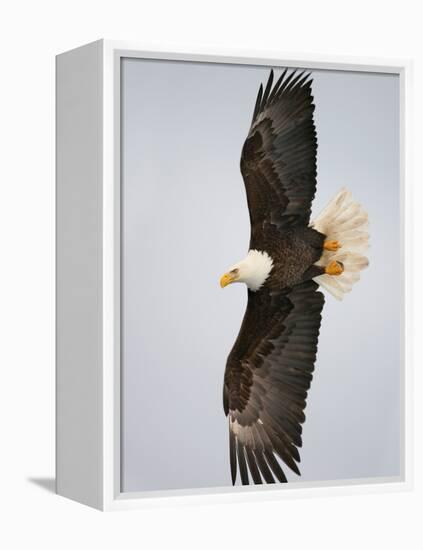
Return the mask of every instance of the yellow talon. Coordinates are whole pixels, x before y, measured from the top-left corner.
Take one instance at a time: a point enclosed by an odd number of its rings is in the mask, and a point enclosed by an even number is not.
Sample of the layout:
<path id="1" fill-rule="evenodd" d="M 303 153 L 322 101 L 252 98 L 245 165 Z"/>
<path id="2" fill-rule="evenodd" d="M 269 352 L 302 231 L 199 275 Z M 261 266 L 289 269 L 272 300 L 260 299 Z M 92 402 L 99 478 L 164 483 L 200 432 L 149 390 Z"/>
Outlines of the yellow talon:
<path id="1" fill-rule="evenodd" d="M 340 275 L 343 273 L 344 269 L 343 265 L 340 261 L 332 260 L 325 268 L 325 273 L 329 275 L 333 275 L 335 276 Z"/>
<path id="2" fill-rule="evenodd" d="M 328 251 L 336 251 L 343 246 L 336 240 L 325 240 L 324 243 L 323 248 Z"/>

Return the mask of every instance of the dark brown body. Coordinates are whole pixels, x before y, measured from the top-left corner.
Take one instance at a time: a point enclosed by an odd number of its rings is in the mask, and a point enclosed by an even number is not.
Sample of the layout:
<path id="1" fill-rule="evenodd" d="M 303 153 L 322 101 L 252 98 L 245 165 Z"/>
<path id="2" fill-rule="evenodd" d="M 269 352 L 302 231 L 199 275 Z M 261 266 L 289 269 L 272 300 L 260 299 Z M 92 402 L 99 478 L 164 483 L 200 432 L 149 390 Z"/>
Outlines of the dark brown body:
<path id="1" fill-rule="evenodd" d="M 310 227 L 296 227 L 286 231 L 278 230 L 275 226 L 271 229 L 266 231 L 266 241 L 262 245 L 262 250 L 267 252 L 271 257 L 273 261 L 273 268 L 268 278 L 265 283 L 265 287 L 269 289 L 281 290 L 311 279 L 324 272 L 322 268 L 314 265 L 320 258 L 323 252 L 324 235 Z"/>

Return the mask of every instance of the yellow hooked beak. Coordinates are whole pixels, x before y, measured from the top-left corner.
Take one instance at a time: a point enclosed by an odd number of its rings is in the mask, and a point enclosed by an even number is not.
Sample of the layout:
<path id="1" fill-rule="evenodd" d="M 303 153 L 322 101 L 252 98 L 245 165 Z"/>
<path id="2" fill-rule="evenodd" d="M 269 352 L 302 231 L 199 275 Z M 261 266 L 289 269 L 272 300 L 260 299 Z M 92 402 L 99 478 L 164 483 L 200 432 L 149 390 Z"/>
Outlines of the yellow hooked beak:
<path id="1" fill-rule="evenodd" d="M 222 289 L 223 288 L 237 280 L 237 275 L 234 273 L 232 273 L 228 272 L 230 273 L 226 273 L 221 277 L 220 281 L 220 285 Z"/>

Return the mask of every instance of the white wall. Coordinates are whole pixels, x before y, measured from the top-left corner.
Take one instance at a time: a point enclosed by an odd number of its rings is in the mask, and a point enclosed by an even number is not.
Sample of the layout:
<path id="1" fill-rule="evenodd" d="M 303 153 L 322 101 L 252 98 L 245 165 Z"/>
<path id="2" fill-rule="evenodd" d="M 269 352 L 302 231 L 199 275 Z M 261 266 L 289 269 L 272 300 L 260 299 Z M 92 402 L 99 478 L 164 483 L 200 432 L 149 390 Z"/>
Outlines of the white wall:
<path id="1" fill-rule="evenodd" d="M 54 54 L 101 37 L 141 41 L 147 44 L 167 43 L 181 46 L 212 45 L 257 51 L 266 50 L 415 58 L 415 181 L 416 249 L 415 254 L 416 282 L 421 262 L 422 217 L 420 213 L 422 172 L 418 158 L 423 145 L 419 126 L 422 122 L 423 70 L 421 23 L 417 2 L 320 1 L 284 2 L 277 0 L 191 2 L 187 0 L 146 2 L 122 0 L 111 4 L 100 0 L 46 1 L 16 1 L 2 8 L 1 26 L 2 50 L 2 72 L 0 124 L 2 141 L 0 223 L 2 261 L 1 280 L 1 350 L 0 417 L 2 421 L 2 525 L 0 541 L 5 548 L 88 548 L 92 547 L 147 548 L 177 547 L 190 548 L 256 548 L 260 546 L 337 549 L 386 547 L 414 549 L 422 546 L 421 519 L 423 488 L 421 476 L 422 450 L 422 401 L 416 398 L 416 489 L 413 493 L 288 501 L 232 506 L 164 509 L 104 515 L 53 495 L 28 479 L 52 478 L 54 470 L 54 216 Z M 416 349 L 415 396 L 420 395 L 422 354 Z M 416 283 L 415 307 L 416 315 L 423 296 Z M 416 323 L 416 334 L 421 333 L 421 326 Z"/>

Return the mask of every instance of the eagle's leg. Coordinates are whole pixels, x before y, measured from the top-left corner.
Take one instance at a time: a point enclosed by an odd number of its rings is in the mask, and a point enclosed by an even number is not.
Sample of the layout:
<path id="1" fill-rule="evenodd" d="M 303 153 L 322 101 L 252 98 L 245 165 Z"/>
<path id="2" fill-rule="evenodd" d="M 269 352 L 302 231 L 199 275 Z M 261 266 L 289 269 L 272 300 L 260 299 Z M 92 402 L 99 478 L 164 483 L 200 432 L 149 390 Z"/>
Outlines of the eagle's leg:
<path id="1" fill-rule="evenodd" d="M 313 265 L 307 269 L 303 274 L 302 279 L 303 282 L 310 280 L 325 273 L 325 267 L 323 266 Z"/>
<path id="2" fill-rule="evenodd" d="M 343 273 L 344 269 L 343 263 L 338 261 L 334 260 L 329 263 L 329 264 L 325 266 L 325 273 L 329 275 L 336 275 L 334 276 L 340 275 Z"/>
<path id="3" fill-rule="evenodd" d="M 336 240 L 325 240 L 323 246 L 324 249 L 328 251 L 332 251 L 334 252 L 343 246 Z"/>
<path id="4" fill-rule="evenodd" d="M 333 275 L 335 276 L 343 274 L 344 268 L 343 263 L 338 261 L 334 260 L 325 266 L 313 265 L 307 269 L 304 273 L 302 277 L 302 281 L 307 281 L 324 274 Z"/>

